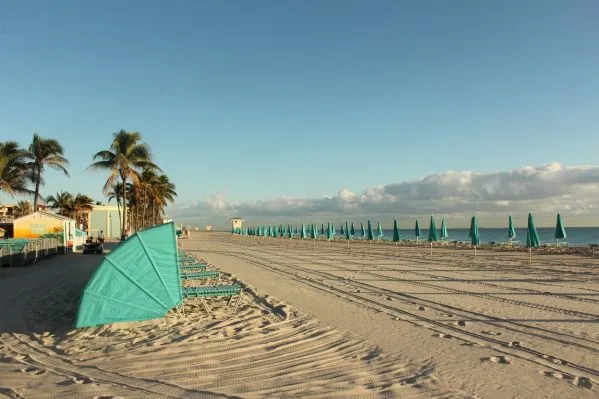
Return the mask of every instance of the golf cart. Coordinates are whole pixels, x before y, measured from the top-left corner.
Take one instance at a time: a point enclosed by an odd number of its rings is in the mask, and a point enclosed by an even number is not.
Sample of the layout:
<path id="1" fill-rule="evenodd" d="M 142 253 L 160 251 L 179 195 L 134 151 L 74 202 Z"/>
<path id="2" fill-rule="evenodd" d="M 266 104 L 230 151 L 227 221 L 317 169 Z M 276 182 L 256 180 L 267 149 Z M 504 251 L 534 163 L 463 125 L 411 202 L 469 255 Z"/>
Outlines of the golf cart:
<path id="1" fill-rule="evenodd" d="M 104 243 L 103 231 L 98 229 L 89 229 L 87 233 L 86 241 L 83 246 L 83 254 L 91 253 L 100 254 L 104 253 L 103 243 Z"/>

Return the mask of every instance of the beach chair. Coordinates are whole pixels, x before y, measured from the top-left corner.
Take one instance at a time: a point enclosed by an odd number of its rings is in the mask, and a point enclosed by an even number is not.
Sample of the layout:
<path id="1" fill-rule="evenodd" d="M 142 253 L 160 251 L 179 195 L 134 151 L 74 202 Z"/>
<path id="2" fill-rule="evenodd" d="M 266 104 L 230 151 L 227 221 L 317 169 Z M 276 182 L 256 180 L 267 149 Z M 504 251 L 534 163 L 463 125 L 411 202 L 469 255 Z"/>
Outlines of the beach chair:
<path id="1" fill-rule="evenodd" d="M 184 280 L 209 280 L 213 278 L 219 279 L 220 273 L 217 271 L 200 271 L 202 272 L 188 273 L 182 273 L 181 275 L 181 279 Z"/>
<path id="2" fill-rule="evenodd" d="M 182 287 L 183 298 L 199 299 L 206 310 L 209 314 L 211 310 L 204 298 L 230 297 L 230 299 L 227 306 L 230 307 L 234 298 L 237 297 L 233 311 L 236 311 L 243 294 L 243 290 L 239 285 L 233 284 L 229 285 L 211 285 L 192 287 Z"/>
<path id="3" fill-rule="evenodd" d="M 180 266 L 180 270 L 184 272 L 188 272 L 192 270 L 205 271 L 207 267 L 207 264 L 203 263 L 196 263 L 198 264 L 182 265 Z"/>

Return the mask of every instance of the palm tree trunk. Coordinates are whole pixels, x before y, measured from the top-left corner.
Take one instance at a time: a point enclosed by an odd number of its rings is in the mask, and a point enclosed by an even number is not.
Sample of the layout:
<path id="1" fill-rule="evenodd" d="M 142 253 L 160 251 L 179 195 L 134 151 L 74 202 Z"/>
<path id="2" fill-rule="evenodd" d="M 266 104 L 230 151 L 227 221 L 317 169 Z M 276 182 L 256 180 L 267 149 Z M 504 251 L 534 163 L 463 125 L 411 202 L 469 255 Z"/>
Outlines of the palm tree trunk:
<path id="1" fill-rule="evenodd" d="M 127 201 L 126 203 L 127 198 L 126 179 L 126 177 L 120 176 L 122 177 L 123 191 L 123 218 L 122 222 L 121 235 L 123 235 L 126 233 L 127 221 Z"/>
<path id="2" fill-rule="evenodd" d="M 121 215 L 121 211 L 120 202 L 118 198 L 117 199 L 117 206 L 119 218 L 119 224 L 121 224 L 122 219 Z"/>
<path id="3" fill-rule="evenodd" d="M 33 211 L 36 212 L 38 208 L 38 202 L 39 192 L 41 180 L 41 167 L 37 167 L 36 180 L 35 188 L 34 199 Z"/>

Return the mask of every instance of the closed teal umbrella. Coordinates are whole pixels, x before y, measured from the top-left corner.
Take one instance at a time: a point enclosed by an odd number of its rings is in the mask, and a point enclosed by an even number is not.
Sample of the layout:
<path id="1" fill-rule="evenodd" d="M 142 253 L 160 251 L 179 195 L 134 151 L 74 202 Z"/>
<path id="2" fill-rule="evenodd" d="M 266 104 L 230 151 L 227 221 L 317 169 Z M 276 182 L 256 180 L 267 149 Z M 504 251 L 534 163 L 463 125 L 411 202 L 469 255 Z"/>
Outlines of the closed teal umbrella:
<path id="1" fill-rule="evenodd" d="M 235 230 L 232 226 L 231 233 L 234 234 L 235 234 Z"/>
<path id="2" fill-rule="evenodd" d="M 351 235 L 350 230 L 348 227 L 348 223 L 346 220 L 345 225 L 345 234 L 346 240 L 350 240 L 351 239 Z"/>
<path id="3" fill-rule="evenodd" d="M 560 240 L 561 239 L 566 239 L 567 237 L 565 230 L 560 213 L 558 211 L 557 216 L 556 227 L 555 232 L 555 236 L 556 242 Z"/>
<path id="4" fill-rule="evenodd" d="M 418 219 L 416 219 L 414 233 L 415 231 L 416 240 L 418 244 L 418 240 L 421 236 L 421 228 L 420 230 Z"/>
<path id="5" fill-rule="evenodd" d="M 325 231 L 324 224 L 321 224 L 321 229 L 323 237 L 325 235 Z M 318 229 L 317 230 L 318 232 Z"/>
<path id="6" fill-rule="evenodd" d="M 346 235 L 345 234 L 345 231 L 343 223 L 341 223 L 340 234 L 342 236 Z"/>
<path id="7" fill-rule="evenodd" d="M 307 235 L 305 226 L 302 222 L 301 229 L 301 239 L 303 240 L 307 238 Z"/>
<path id="8" fill-rule="evenodd" d="M 289 238 L 291 239 L 293 236 L 293 227 L 294 226 L 290 225 L 288 227 L 288 233 L 287 231 L 288 237 Z"/>
<path id="9" fill-rule="evenodd" d="M 438 241 L 438 238 L 436 225 L 435 221 L 434 216 L 431 215 L 430 220 L 428 235 L 428 241 L 432 243 Z"/>
<path id="10" fill-rule="evenodd" d="M 315 224 L 312 224 L 311 226 L 311 230 L 310 235 L 311 239 L 315 240 L 318 234 L 317 231 L 317 228 Z"/>
<path id="11" fill-rule="evenodd" d="M 513 220 L 511 215 L 509 215 L 508 220 L 508 238 L 510 241 L 511 242 L 515 237 L 516 239 L 516 234 L 514 225 Z"/>
<path id="12" fill-rule="evenodd" d="M 374 240 L 374 236 L 372 226 L 370 221 L 368 218 L 367 223 L 367 239 L 370 241 Z"/>
<path id="13" fill-rule="evenodd" d="M 540 243 L 533 216 L 532 212 L 529 212 L 528 219 L 527 234 L 526 245 L 529 249 L 529 263 L 533 262 L 532 261 L 532 248 L 540 247 Z"/>
<path id="14" fill-rule="evenodd" d="M 444 217 L 442 220 L 441 227 L 441 231 L 440 236 L 441 240 L 444 240 L 448 238 L 448 230 L 445 221 Z"/>
<path id="15" fill-rule="evenodd" d="M 430 220 L 428 235 L 428 240 L 430 244 L 430 248 L 431 254 L 432 256 L 432 248 L 433 242 L 434 242 L 438 241 L 437 230 L 435 220 L 433 215 L 431 215 Z"/>
<path id="16" fill-rule="evenodd" d="M 399 242 L 400 240 L 399 226 L 397 218 L 394 218 L 393 233 L 393 242 Z"/>
<path id="17" fill-rule="evenodd" d="M 540 243 L 533 216 L 531 211 L 530 213 L 529 211 L 528 219 L 527 234 L 527 238 L 526 245 L 528 248 L 539 247 Z"/>
<path id="18" fill-rule="evenodd" d="M 326 236 L 329 241 L 333 240 L 334 235 L 333 232 L 333 227 L 332 223 L 329 222 L 327 226 L 327 234 Z"/>
<path id="19" fill-rule="evenodd" d="M 362 238 L 366 238 L 366 233 L 364 227 L 363 222 L 361 222 L 361 234 Z"/>
<path id="20" fill-rule="evenodd" d="M 335 224 L 331 222 L 329 226 L 329 227 L 332 231 L 332 235 L 334 236 L 336 235 L 336 231 L 334 225 Z"/>
<path id="21" fill-rule="evenodd" d="M 377 230 L 377 239 L 380 239 L 384 237 L 384 234 L 381 226 L 380 221 L 378 221 Z"/>
<path id="22" fill-rule="evenodd" d="M 355 236 L 355 232 L 354 223 L 352 222 L 351 224 L 350 233 L 353 238 Z"/>
<path id="23" fill-rule="evenodd" d="M 478 226 L 478 223 L 476 215 L 473 215 L 471 219 L 471 224 L 470 228 L 469 235 L 471 239 L 471 245 L 476 246 L 480 245 L 480 238 Z"/>

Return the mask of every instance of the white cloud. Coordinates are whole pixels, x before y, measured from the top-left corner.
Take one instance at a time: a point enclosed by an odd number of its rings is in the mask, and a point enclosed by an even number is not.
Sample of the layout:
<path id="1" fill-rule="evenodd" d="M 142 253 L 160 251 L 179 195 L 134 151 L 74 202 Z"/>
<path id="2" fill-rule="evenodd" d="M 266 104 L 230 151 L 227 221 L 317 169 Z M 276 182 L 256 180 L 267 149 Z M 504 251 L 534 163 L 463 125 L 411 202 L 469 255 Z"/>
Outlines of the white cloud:
<path id="1" fill-rule="evenodd" d="M 251 202 L 230 202 L 221 193 L 202 200 L 175 206 L 169 211 L 173 217 L 186 223 L 211 223 L 225 226 L 228 217 L 238 215 L 256 223 L 295 221 L 303 219 L 314 221 L 325 220 L 340 220 L 344 218 L 368 216 L 385 218 L 398 217 L 422 217 L 430 214 L 445 215 L 454 220 L 465 220 L 474 212 L 489 219 L 489 225 L 511 213 L 517 215 L 533 210 L 539 219 L 553 217 L 557 210 L 589 222 L 588 215 L 599 210 L 599 167 L 588 166 L 580 167 L 566 167 L 556 163 L 533 167 L 527 166 L 517 169 L 493 173 L 457 172 L 453 171 L 427 176 L 419 180 L 396 183 L 364 189 L 361 193 L 355 193 L 346 188 L 341 189 L 333 196 L 314 198 L 298 198 L 282 197 Z"/>

